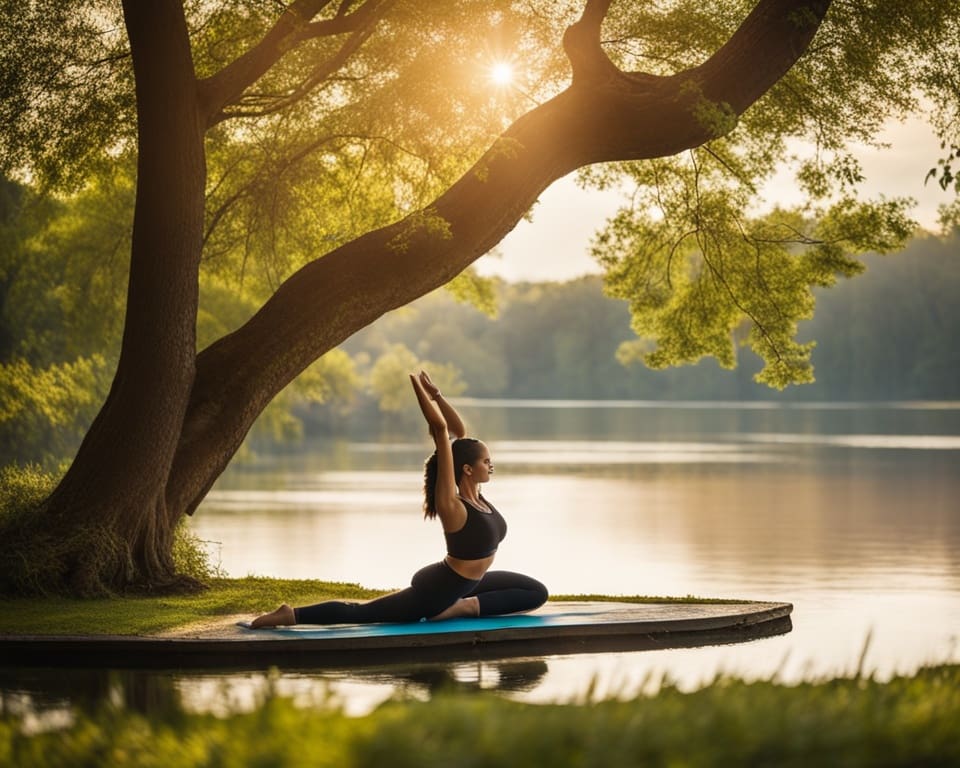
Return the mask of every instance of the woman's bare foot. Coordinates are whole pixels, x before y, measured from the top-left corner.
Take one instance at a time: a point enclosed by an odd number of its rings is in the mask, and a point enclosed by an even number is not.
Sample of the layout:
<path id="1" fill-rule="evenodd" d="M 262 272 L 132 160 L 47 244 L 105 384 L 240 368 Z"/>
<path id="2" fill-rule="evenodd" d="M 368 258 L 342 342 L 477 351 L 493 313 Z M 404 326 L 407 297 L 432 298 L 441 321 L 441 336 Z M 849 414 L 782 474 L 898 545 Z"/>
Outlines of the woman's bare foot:
<path id="1" fill-rule="evenodd" d="M 430 621 L 434 621 L 462 617 L 478 617 L 480 610 L 478 597 L 467 597 L 459 600 L 439 614 L 430 618 Z"/>
<path id="2" fill-rule="evenodd" d="M 293 609 L 287 604 L 282 604 L 279 608 L 269 613 L 260 616 L 254 619 L 249 625 L 254 629 L 297 624 Z"/>

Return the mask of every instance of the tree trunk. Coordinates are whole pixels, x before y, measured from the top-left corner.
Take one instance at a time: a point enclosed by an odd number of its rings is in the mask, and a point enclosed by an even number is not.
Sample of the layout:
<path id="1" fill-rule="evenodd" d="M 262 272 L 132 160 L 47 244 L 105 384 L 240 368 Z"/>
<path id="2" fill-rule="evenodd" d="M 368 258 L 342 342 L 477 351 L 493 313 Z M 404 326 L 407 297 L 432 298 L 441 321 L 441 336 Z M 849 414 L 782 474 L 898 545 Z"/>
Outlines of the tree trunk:
<path id="1" fill-rule="evenodd" d="M 46 503 L 35 544 L 40 562 L 48 558 L 49 578 L 80 594 L 100 593 L 135 585 L 161 585 L 175 580 L 171 551 L 173 530 L 180 513 L 166 506 L 165 491 L 195 373 L 195 322 L 198 300 L 198 274 L 203 222 L 205 171 L 202 129 L 196 102 L 194 73 L 182 5 L 176 0 L 126 1 L 124 11 L 133 57 L 139 123 L 137 192 L 125 326 L 117 372 L 106 402 L 87 434 L 70 469 Z"/>

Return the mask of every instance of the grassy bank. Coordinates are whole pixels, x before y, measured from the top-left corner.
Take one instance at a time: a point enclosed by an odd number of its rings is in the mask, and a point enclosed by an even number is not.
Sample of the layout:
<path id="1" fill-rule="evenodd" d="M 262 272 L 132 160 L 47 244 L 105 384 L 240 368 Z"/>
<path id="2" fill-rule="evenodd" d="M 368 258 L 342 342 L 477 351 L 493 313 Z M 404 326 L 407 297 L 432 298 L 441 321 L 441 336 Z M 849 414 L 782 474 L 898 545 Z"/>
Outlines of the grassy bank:
<path id="1" fill-rule="evenodd" d="M 167 631 L 214 617 L 241 614 L 252 615 L 272 609 L 282 602 L 301 604 L 336 598 L 363 600 L 383 593 L 356 585 L 314 580 L 293 580 L 249 577 L 240 579 L 213 579 L 208 590 L 200 594 L 172 596 L 123 596 L 100 599 L 79 599 L 56 597 L 13 599 L 0 599 L 0 634 L 41 634 L 58 635 L 89 634 L 152 634 Z"/>
<path id="2" fill-rule="evenodd" d="M 180 713 L 163 721 L 109 708 L 91 716 L 78 714 L 66 729 L 29 735 L 14 718 L 0 716 L 0 764 L 26 767 L 51 765 L 175 766 L 386 766 L 397 768 L 431 766 L 618 766 L 659 765 L 692 766 L 772 765 L 781 766 L 960 766 L 960 743 L 955 730 L 960 718 L 960 665 L 931 667 L 887 682 L 856 678 L 787 686 L 769 682 L 717 681 L 691 694 L 665 687 L 655 697 L 561 705 L 525 704 L 490 695 L 440 694 L 428 702 L 398 701 L 387 703 L 366 716 L 353 719 L 334 709 L 298 708 L 289 699 L 269 698 L 250 712 L 225 716 Z"/>
<path id="3" fill-rule="evenodd" d="M 0 599 L 0 634 L 78 635 L 95 634 L 142 635 L 159 633 L 222 616 L 243 615 L 250 616 L 273 609 L 282 602 L 303 605 L 330 599 L 364 600 L 380 595 L 384 591 L 367 589 L 358 585 L 312 580 L 294 580 L 249 577 L 240 579 L 212 579 L 208 591 L 198 595 L 144 597 L 138 596 L 97 599 L 44 598 Z M 608 600 L 635 602 L 734 602 L 706 600 L 692 597 L 630 597 L 578 596 L 570 595 L 551 598 L 555 600 L 571 599 Z"/>

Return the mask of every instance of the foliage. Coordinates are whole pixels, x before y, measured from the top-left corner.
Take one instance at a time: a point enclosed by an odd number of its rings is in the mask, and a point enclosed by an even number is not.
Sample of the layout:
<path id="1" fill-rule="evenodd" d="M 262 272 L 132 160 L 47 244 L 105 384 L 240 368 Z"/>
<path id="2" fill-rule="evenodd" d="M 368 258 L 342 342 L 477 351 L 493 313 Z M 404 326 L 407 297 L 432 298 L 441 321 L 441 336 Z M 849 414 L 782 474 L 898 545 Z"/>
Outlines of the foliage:
<path id="1" fill-rule="evenodd" d="M 94 715 L 78 713 L 69 726 L 43 733 L 26 734 L 17 719 L 9 716 L 0 721 L 0 757 L 25 768 L 49 764 L 174 765 L 221 765 L 414 766 L 459 765 L 472 766 L 779 765 L 914 766 L 955 765 L 960 759 L 960 743 L 955 737 L 955 725 L 960 716 L 960 666 L 949 665 L 922 669 L 912 676 L 899 676 L 885 682 L 857 677 L 787 686 L 773 682 L 719 678 L 693 693 L 684 693 L 664 680 L 657 695 L 631 699 L 540 705 L 515 702 L 487 694 L 441 693 L 429 701 L 392 701 L 363 717 L 351 718 L 330 707 L 297 707 L 293 701 L 271 695 L 249 712 L 225 716 L 180 713 L 163 719 L 107 708 Z"/>
<path id="2" fill-rule="evenodd" d="M 945 241 L 930 237 L 914 240 L 904 252 L 892 258 L 870 257 L 865 276 L 831 291 L 818 293 L 819 311 L 804 332 L 805 337 L 816 336 L 822 340 L 815 353 L 821 378 L 808 394 L 819 399 L 865 400 L 960 399 L 960 353 L 954 340 L 960 327 L 960 308 L 955 300 L 960 291 L 960 231 Z"/>
<path id="3" fill-rule="evenodd" d="M 952 164 L 960 160 L 960 145 L 954 144 L 948 147 L 944 141 L 940 148 L 948 153 L 937 162 L 937 166 L 928 171 L 926 178 L 928 182 L 932 179 L 936 180 L 940 187 L 946 191 L 952 184 L 956 191 L 960 192 L 960 172 L 955 172 Z"/>
<path id="4" fill-rule="evenodd" d="M 455 366 L 419 360 L 415 354 L 402 344 L 395 344 L 383 352 L 376 360 L 370 370 L 369 379 L 371 392 L 377 400 L 379 409 L 384 412 L 391 413 L 407 411 L 412 412 L 416 407 L 416 400 L 412 397 L 408 375 L 424 369 L 429 370 L 431 378 L 438 387 L 450 396 L 455 396 L 462 393 L 466 387 L 460 379 L 459 372 Z"/>
<path id="5" fill-rule="evenodd" d="M 0 49 L 0 109 L 0 170 L 29 170 L 48 184 L 69 188 L 80 184 L 92 164 L 123 142 L 133 142 L 135 129 L 132 73 L 118 6 L 108 3 L 85 3 L 83 8 L 50 0 L 41 0 L 27 5 L 8 2 L 0 4 L 0 26 L 4 35 Z"/>
<path id="6" fill-rule="evenodd" d="M 960 4 L 904 1 L 877 3 L 834 2 L 812 51 L 733 126 L 717 125 L 716 139 L 681 156 L 600 167 L 583 173 L 586 183 L 619 184 L 633 190 L 630 206 L 620 211 L 597 240 L 594 252 L 604 267 L 609 294 L 630 301 L 633 328 L 642 339 L 624 346 L 621 355 L 660 369 L 713 355 L 725 369 L 736 365 L 735 345 L 747 345 L 766 363 L 755 379 L 776 388 L 814 381 L 810 357 L 814 343 L 797 341 L 798 323 L 814 314 L 813 287 L 832 285 L 836 277 L 857 274 L 856 256 L 869 251 L 888 252 L 899 249 L 910 235 L 909 200 L 859 201 L 855 189 L 865 178 L 849 149 L 851 142 L 871 143 L 884 121 L 929 107 L 931 120 L 944 138 L 954 130 L 960 106 L 955 77 L 958 47 L 941 41 L 960 39 Z M 690 65 L 727 40 L 738 16 L 678 3 L 642 5 L 637 11 L 614 5 L 608 50 L 618 63 L 665 75 Z M 783 212 L 765 195 L 764 182 L 790 166 L 808 200 L 800 211 Z M 725 120 L 724 105 L 707 103 L 699 119 L 708 125 Z M 939 162 L 940 185 L 949 188 L 953 154 Z"/>
<path id="7" fill-rule="evenodd" d="M 906 216 L 904 200 L 869 204 L 846 198 L 807 219 L 799 213 L 777 210 L 756 220 L 747 216 L 751 199 L 746 185 L 731 186 L 722 179 L 731 166 L 712 149 L 691 151 L 687 165 L 675 158 L 631 167 L 631 177 L 659 207 L 623 209 L 597 241 L 593 252 L 605 269 L 607 292 L 630 303 L 632 326 L 642 340 L 621 346 L 621 360 L 641 359 L 653 369 L 694 362 L 710 354 L 725 368 L 736 367 L 735 341 L 748 345 L 766 364 L 755 380 L 777 388 L 814 381 L 810 357 L 814 344 L 795 341 L 799 321 L 813 316 L 813 287 L 830 287 L 838 276 L 852 277 L 864 268 L 853 256 L 867 251 L 888 252 L 899 249 L 911 234 L 912 224 Z"/>
<path id="8" fill-rule="evenodd" d="M 397 342 L 432 360 L 444 360 L 457 367 L 466 386 L 463 392 L 472 397 L 628 397 L 628 388 L 621 387 L 623 370 L 613 358 L 617 343 L 629 337 L 628 318 L 621 303 L 602 298 L 597 280 L 585 279 L 564 284 L 496 285 L 497 317 L 491 317 L 471 306 L 459 304 L 442 293 L 431 295 L 398 312 L 391 313 L 354 336 L 342 347 L 356 358 L 364 356 L 377 357 Z"/>
<path id="9" fill-rule="evenodd" d="M 305 436 L 304 417 L 312 408 L 323 405 L 336 412 L 347 412 L 356 398 L 361 379 L 353 360 L 342 350 L 334 349 L 313 363 L 271 402 L 253 425 L 245 443 L 245 452 L 275 449 L 299 444 Z"/>
<path id="10" fill-rule="evenodd" d="M 133 170 L 127 163 L 102 164 L 93 178 L 83 188 L 70 195 L 55 196 L 39 194 L 35 189 L 7 182 L 0 182 L 14 192 L 5 217 L 0 216 L 0 229 L 10 246 L 0 250 L 0 362 L 23 358 L 39 368 L 97 354 L 114 359 L 119 345 L 128 274 L 129 224 L 133 198 Z"/>
<path id="11" fill-rule="evenodd" d="M 760 367 L 755 355 L 741 353 L 739 369 L 731 374 L 707 359 L 693 366 L 653 372 L 639 365 L 617 363 L 617 351 L 632 347 L 628 300 L 605 297 L 599 276 L 557 284 L 497 285 L 498 316 L 493 319 L 438 292 L 365 328 L 342 347 L 354 358 L 375 357 L 395 343 L 416 348 L 425 357 L 447 361 L 461 370 L 470 397 L 558 399 L 853 400 L 960 399 L 960 363 L 954 341 L 960 325 L 960 259 L 960 231 L 946 238 L 927 236 L 913 238 L 902 253 L 891 256 L 872 254 L 856 260 L 866 266 L 863 275 L 829 289 L 804 287 L 798 300 L 817 303 L 817 313 L 799 326 L 799 344 L 819 340 L 810 359 L 817 369 L 817 381 L 779 394 L 750 380 Z M 832 254 L 825 247 L 802 268 L 819 281 L 830 282 Z M 820 233 L 841 226 L 835 220 L 819 225 Z M 814 274 L 818 264 L 827 266 L 821 274 Z"/>
<path id="12" fill-rule="evenodd" d="M 177 573 L 202 583 L 207 582 L 212 578 L 225 576 L 219 562 L 211 562 L 211 554 L 207 547 L 208 542 L 200 539 L 192 532 L 186 519 L 181 519 L 175 530 L 172 553 Z"/>
<path id="13" fill-rule="evenodd" d="M 115 366 L 116 349 L 121 331 L 127 264 L 122 254 L 129 248 L 127 217 L 132 200 L 132 176 L 100 167 L 100 173 L 81 190 L 68 197 L 43 196 L 28 187 L 5 180 L 0 181 L 0 325 L 0 464 L 38 462 L 51 471 L 73 454 L 106 395 Z"/>
<path id="14" fill-rule="evenodd" d="M 4 544 L 0 551 L 0 595 L 40 596 L 50 593 L 49 586 L 53 580 L 66 579 L 74 575 L 73 547 L 80 547 L 85 553 L 85 562 L 98 566 L 104 563 L 125 562 L 129 561 L 129 551 L 121 540 L 107 527 L 95 524 L 86 525 L 70 537 L 58 536 L 43 526 L 40 520 L 42 508 L 27 510 L 22 514 L 8 518 L 0 526 Z M 89 596 L 104 596 L 108 594 L 103 585 L 83 576 L 73 579 L 76 585 L 74 593 Z"/>
<path id="15" fill-rule="evenodd" d="M 24 550 L 10 545 L 17 533 L 34 527 L 35 512 L 56 485 L 57 477 L 35 465 L 19 466 L 12 465 L 0 468 L 0 551 L 0 594 L 9 594 L 17 591 L 22 587 L 26 587 L 24 593 L 33 592 L 39 576 L 51 563 L 51 555 L 47 554 L 35 559 L 33 549 Z"/>
<path id="16" fill-rule="evenodd" d="M 37 369 L 21 358 L 0 366 L 0 464 L 19 462 L 35 462 L 53 470 L 76 450 L 89 424 L 93 419 L 108 389 L 113 370 L 102 356 L 96 354 L 91 357 Z"/>
<path id="17" fill-rule="evenodd" d="M 43 470 L 37 464 L 24 466 L 10 465 L 0 468 L 0 541 L 6 542 L 11 532 L 34 524 L 34 512 L 56 486 L 60 474 Z M 39 583 L 43 571 L 57 567 L 58 542 L 55 537 L 48 551 L 43 550 L 50 541 L 48 536 L 38 537 L 37 551 L 17 552 L 5 547 L 0 552 L 0 561 L 4 566 L 0 571 L 0 591 L 35 591 L 30 587 Z M 204 543 L 192 533 L 186 520 L 182 520 L 175 531 L 173 557 L 177 573 L 199 581 L 204 581 L 224 576 L 218 564 L 211 562 L 211 555 Z M 95 542 L 90 552 L 95 553 L 105 546 L 110 546 L 109 535 L 105 541 L 96 542 L 99 534 L 93 529 L 88 533 Z M 32 597 L 23 603 L 30 605 L 25 614 L 29 615 L 38 601 L 38 597 Z M 95 618 L 105 627 L 112 624 L 99 612 Z M 0 620 L 0 632 L 8 630 Z M 55 609 L 50 616 L 62 615 Z"/>
<path id="18" fill-rule="evenodd" d="M 34 465 L 28 465 L 23 467 L 7 466 L 0 468 L 0 525 L 23 512 L 39 505 L 55 486 L 56 477 Z"/>
<path id="19" fill-rule="evenodd" d="M 724 106 L 701 101 L 700 119 L 718 123 L 716 140 L 683 156 L 597 167 L 582 175 L 588 183 L 634 185 L 633 206 L 614 218 L 595 244 L 611 295 L 628 301 L 639 340 L 621 339 L 621 360 L 641 359 L 657 369 L 713 356 L 726 368 L 736 364 L 736 345 L 748 345 L 767 365 L 755 377 L 776 387 L 812 379 L 812 342 L 797 339 L 797 325 L 814 311 L 813 288 L 860 271 L 855 257 L 866 250 L 895 250 L 909 232 L 905 201 L 857 202 L 852 195 L 863 175 L 846 148 L 848 141 L 869 141 L 886 118 L 925 106 L 950 155 L 940 161 L 937 182 L 949 187 L 957 101 L 953 77 L 957 47 L 945 44 L 958 24 L 954 3 L 861 3 L 835 0 L 814 50 L 733 127 Z M 566 84 L 567 66 L 556 42 L 578 8 L 471 2 L 438 9 L 400 2 L 388 12 L 390 35 L 370 35 L 335 78 L 311 81 L 313 68 L 337 55 L 339 39 L 322 37 L 283 58 L 208 136 L 207 220 L 197 329 L 201 348 L 239 327 L 294 269 L 377 225 L 417 210 L 448 183 L 532 99 L 544 99 Z M 6 395 L 3 460 L 56 462 L 70 455 L 102 395 L 119 341 L 134 186 L 134 109 L 129 53 L 117 9 L 91 2 L 83 13 L 41 3 L 1 11 L 5 38 L 18 44 L 2 46 L 3 135 L 0 168 L 32 183 L 3 182 L 0 337 Z M 463 360 L 470 335 L 448 322 L 404 343 L 419 358 L 454 361 L 473 395 L 590 396 L 583 368 L 593 369 L 593 380 L 623 377 L 601 354 L 609 345 L 595 337 L 557 340 L 545 319 L 540 345 L 509 338 Z M 708 9 L 683 2 L 665 5 L 613 3 L 606 22 L 605 49 L 618 66 L 666 75 L 696 64 L 726 41 L 751 5 L 738 1 Z M 246 0 L 228 5 L 186 6 L 200 77 L 213 74 L 258 40 L 275 20 L 276 9 Z M 332 397 L 342 409 L 359 386 L 357 365 L 332 356 L 277 398 L 252 431 L 251 441 L 262 447 L 301 439 L 304 411 Z M 757 214 L 763 185 L 802 138 L 794 163 L 799 185 L 811 195 L 807 210 Z M 399 359 L 380 348 L 371 369 L 370 392 L 388 413 L 402 405 L 383 376 Z M 490 283 L 467 271 L 450 285 L 455 294 L 493 314 L 498 303 Z M 490 90 L 488 66 L 508 59 L 520 74 L 518 88 Z M 549 308 L 514 304 L 512 322 L 558 316 Z M 51 381 L 70 389 L 52 403 Z M 316 397 L 318 370 L 329 377 Z M 637 391 L 620 385 L 618 397 Z"/>
<path id="20" fill-rule="evenodd" d="M 104 167 L 90 183 L 70 195 L 43 198 L 20 184 L 3 182 L 4 203 L 0 208 L 0 235 L 10 246 L 0 251 L 0 462 L 39 462 L 52 469 L 71 457 L 108 392 L 119 344 L 127 269 L 124 253 L 129 247 L 128 221 L 133 201 L 132 171 L 128 165 L 118 162 L 111 170 Z M 250 445 L 262 448 L 294 443 L 303 436 L 303 424 L 294 411 L 312 404 L 331 403 L 333 408 L 349 405 L 360 383 L 350 359 L 335 349 L 307 369 L 270 404 L 250 433 Z M 257 281 L 239 284 L 214 268 L 203 272 L 197 323 L 198 347 L 203 347 L 241 326 L 258 308 Z"/>
<path id="21" fill-rule="evenodd" d="M 547 14 L 503 0 L 474 0 L 426 7 L 416 2 L 392 2 L 384 29 L 360 35 L 346 57 L 343 36 L 320 36 L 288 52 L 208 131 L 206 220 L 203 268 L 263 301 L 298 267 L 376 227 L 417 211 L 465 168 L 503 128 L 503 114 L 520 113 L 525 96 L 513 90 L 492 93 L 485 81 L 488 67 L 501 56 L 523 56 L 537 75 L 524 84 L 532 91 L 548 88 L 562 72 L 557 46 L 567 15 Z M 0 139 L 0 173 L 32 177 L 44 189 L 75 190 L 119 160 L 129 164 L 135 150 L 135 110 L 130 52 L 119 7 L 88 0 L 67 8 L 47 1 L 20 8 L 7 4 L 0 11 L 0 72 L 0 117 L 6 129 Z M 226 3 L 184 4 L 198 77 L 210 77 L 255 45 L 278 19 L 278 7 L 253 0 Z"/>
<path id="22" fill-rule="evenodd" d="M 776 387 L 812 380 L 809 342 L 796 341 L 796 325 L 813 311 L 810 289 L 831 266 L 852 275 L 852 257 L 866 249 L 895 249 L 906 235 L 905 202 L 852 202 L 862 173 L 847 148 L 852 141 L 871 143 L 885 120 L 925 108 L 950 154 L 939 163 L 939 184 L 950 186 L 958 103 L 955 80 L 960 22 L 956 1 L 868 3 L 835 0 L 811 54 L 801 60 L 763 100 L 733 124 L 728 106 L 702 100 L 697 113 L 719 138 L 685 156 L 603 166 L 582 174 L 587 183 L 635 185 L 632 209 L 617 216 L 597 245 L 612 294 L 629 299 L 641 342 L 623 348 L 625 357 L 641 357 L 656 367 L 686 363 L 711 354 L 727 367 L 735 363 L 735 343 L 749 344 L 768 364 L 757 378 Z M 568 67 L 556 42 L 577 13 L 577 6 L 474 2 L 437 7 L 399 1 L 386 12 L 388 34 L 371 34 L 336 71 L 323 68 L 342 54 L 337 37 L 319 37 L 282 57 L 257 86 L 224 114 L 207 141 L 209 176 L 203 269 L 207 279 L 243 296 L 245 318 L 297 267 L 387 221 L 416 212 L 452 179 L 531 100 L 548 98 L 566 83 Z M 76 189 L 112 183 L 114 166 L 132 168 L 133 103 L 128 51 L 117 9 L 89 2 L 82 13 L 41 2 L 26 9 L 4 8 L 2 25 L 20 44 L 2 46 L 5 139 L 0 148 L 0 170 L 31 173 L 49 187 Z M 686 2 L 663 4 L 613 3 L 606 19 L 605 51 L 618 66 L 664 76 L 698 64 L 726 41 L 753 4 L 733 0 L 706 8 Z M 198 76 L 211 76 L 259 40 L 275 21 L 276 8 L 247 0 L 230 4 L 186 5 Z M 798 231 L 796 214 L 767 213 L 755 221 L 764 183 L 799 145 L 793 163 L 799 185 L 810 197 Z M 517 87 L 493 91 L 485 80 L 490 65 L 506 59 L 521 73 Z M 453 290 L 492 311 L 491 287 L 471 275 L 458 278 Z M 239 324 L 216 322 L 201 308 L 200 337 L 210 341 Z M 121 251 L 127 240 L 103 232 L 89 241 Z M 127 182 L 124 215 L 109 217 L 125 226 L 133 202 Z M 831 231 L 816 231 L 830 217 L 837 219 Z"/>

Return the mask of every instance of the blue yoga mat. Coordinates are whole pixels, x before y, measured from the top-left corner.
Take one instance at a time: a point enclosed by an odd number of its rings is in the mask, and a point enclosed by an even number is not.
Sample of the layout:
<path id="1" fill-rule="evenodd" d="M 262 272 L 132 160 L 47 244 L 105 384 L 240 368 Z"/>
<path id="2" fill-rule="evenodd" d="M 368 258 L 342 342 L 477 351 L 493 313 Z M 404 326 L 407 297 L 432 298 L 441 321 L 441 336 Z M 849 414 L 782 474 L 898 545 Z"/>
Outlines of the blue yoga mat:
<path id="1" fill-rule="evenodd" d="M 385 623 L 350 625 L 333 625 L 329 626 L 303 625 L 251 630 L 258 633 L 301 638 L 330 638 L 407 636 L 469 632 L 477 632 L 513 628 L 524 628 L 593 623 L 597 620 L 594 612 L 572 612 L 568 613 L 545 615 L 517 615 L 497 617 L 467 618 L 409 623 Z M 249 622 L 239 622 L 238 626 L 250 629 Z"/>

